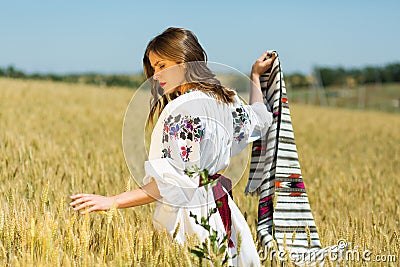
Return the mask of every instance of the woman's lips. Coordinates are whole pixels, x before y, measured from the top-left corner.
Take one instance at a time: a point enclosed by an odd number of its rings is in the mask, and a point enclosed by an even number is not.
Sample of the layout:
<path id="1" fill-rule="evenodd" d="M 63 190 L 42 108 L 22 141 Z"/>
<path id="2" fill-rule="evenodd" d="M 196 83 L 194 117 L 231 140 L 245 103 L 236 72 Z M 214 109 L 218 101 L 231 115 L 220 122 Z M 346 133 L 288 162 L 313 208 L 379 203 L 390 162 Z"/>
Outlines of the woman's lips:
<path id="1" fill-rule="evenodd" d="M 159 82 L 160 86 L 163 87 L 165 86 L 166 82 Z"/>

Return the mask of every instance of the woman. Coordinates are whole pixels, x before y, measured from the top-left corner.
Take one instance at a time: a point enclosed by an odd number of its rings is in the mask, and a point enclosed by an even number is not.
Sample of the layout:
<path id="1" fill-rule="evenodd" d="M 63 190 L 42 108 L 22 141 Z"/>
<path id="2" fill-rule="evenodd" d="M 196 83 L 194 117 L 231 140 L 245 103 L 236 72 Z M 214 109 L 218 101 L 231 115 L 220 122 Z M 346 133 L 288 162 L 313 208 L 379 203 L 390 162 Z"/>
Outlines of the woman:
<path id="1" fill-rule="evenodd" d="M 238 153 L 249 143 L 265 134 L 272 120 L 272 115 L 264 105 L 259 80 L 260 75 L 272 65 L 274 58 L 266 59 L 266 52 L 253 64 L 251 73 L 252 85 L 250 91 L 249 105 L 244 105 L 234 91 L 222 86 L 206 65 L 207 55 L 192 32 L 181 28 L 169 28 L 149 42 L 143 58 L 144 72 L 152 82 L 152 97 L 149 124 L 153 123 L 155 117 L 158 117 L 153 130 L 148 161 L 145 162 L 144 187 L 110 197 L 90 194 L 79 194 L 71 196 L 73 201 L 70 205 L 76 210 L 86 209 L 82 213 L 107 210 L 114 205 L 118 208 L 128 208 L 158 201 L 154 214 L 153 221 L 155 229 L 166 229 L 172 235 L 176 230 L 175 239 L 181 243 L 185 241 L 185 234 L 197 234 L 201 241 L 208 237 L 207 232 L 195 222 L 190 213 L 195 214 L 199 218 L 206 215 L 210 208 L 216 207 L 216 199 L 225 200 L 217 213 L 210 217 L 210 224 L 220 235 L 229 234 L 229 255 L 235 255 L 237 246 L 241 247 L 239 256 L 233 259 L 232 264 L 239 266 L 259 266 L 259 258 L 248 225 L 236 205 L 228 194 L 229 188 L 219 186 L 219 196 L 214 190 L 206 190 L 199 181 L 199 175 L 189 175 L 188 170 L 195 166 L 201 169 L 207 169 L 213 179 L 219 178 L 218 172 L 228 166 L 230 157 Z M 220 180 L 226 182 L 226 178 L 221 175 Z M 240 232 L 241 245 L 238 237 Z"/>

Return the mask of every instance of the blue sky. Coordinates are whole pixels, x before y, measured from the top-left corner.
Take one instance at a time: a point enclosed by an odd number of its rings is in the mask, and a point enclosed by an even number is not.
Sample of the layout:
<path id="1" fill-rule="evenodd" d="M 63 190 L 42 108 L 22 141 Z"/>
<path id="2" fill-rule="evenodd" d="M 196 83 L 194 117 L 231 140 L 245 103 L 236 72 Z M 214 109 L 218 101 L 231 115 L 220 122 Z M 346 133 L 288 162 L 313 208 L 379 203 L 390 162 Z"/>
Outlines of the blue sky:
<path id="1" fill-rule="evenodd" d="M 399 20 L 400 1 L 389 0 L 385 1 L 264 1 L 188 1 L 78 0 L 61 1 L 53 0 L 16 0 L 10 1 L 0 0 L 0 67 L 5 67 L 11 64 L 25 72 L 60 73 L 83 72 L 91 71 L 105 73 L 137 73 L 142 71 L 142 55 L 149 40 L 170 26 L 183 27 L 193 31 L 207 52 L 210 61 L 226 64 L 248 74 L 254 60 L 266 49 L 278 49 L 284 71 L 309 73 L 315 65 L 324 66 L 362 67 L 366 65 L 382 65 L 400 61 L 400 47 Z"/>

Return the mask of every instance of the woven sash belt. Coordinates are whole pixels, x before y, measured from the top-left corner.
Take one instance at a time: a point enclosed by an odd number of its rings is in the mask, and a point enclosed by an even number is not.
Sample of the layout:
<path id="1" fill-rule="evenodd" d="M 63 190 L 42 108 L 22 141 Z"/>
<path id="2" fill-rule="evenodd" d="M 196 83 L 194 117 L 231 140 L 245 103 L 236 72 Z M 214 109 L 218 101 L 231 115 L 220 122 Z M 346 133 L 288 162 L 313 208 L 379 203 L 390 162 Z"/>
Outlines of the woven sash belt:
<path id="1" fill-rule="evenodd" d="M 228 204 L 228 196 L 226 192 L 225 192 L 223 188 L 227 191 L 232 199 L 232 184 L 230 179 L 220 174 L 209 175 L 208 179 L 213 181 L 218 179 L 218 182 L 212 188 L 214 199 L 223 223 L 225 230 L 228 235 L 228 247 L 234 247 L 233 241 L 231 239 L 231 228 L 232 222 L 231 215 L 231 211 Z M 199 186 L 203 186 L 201 179 L 199 181 Z M 221 203 L 222 204 L 218 204 L 218 202 Z"/>

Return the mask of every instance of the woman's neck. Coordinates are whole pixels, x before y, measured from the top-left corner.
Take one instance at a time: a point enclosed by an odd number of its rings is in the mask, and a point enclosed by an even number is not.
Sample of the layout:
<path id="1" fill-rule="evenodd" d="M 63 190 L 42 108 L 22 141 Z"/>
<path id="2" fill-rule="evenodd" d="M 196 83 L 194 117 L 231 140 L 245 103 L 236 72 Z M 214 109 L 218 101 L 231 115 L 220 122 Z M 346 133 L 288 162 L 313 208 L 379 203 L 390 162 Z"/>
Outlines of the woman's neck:
<path id="1" fill-rule="evenodd" d="M 189 90 L 195 88 L 196 86 L 196 84 L 194 83 L 186 83 L 181 85 L 177 88 L 177 92 L 178 91 L 182 94 L 183 94 Z"/>

